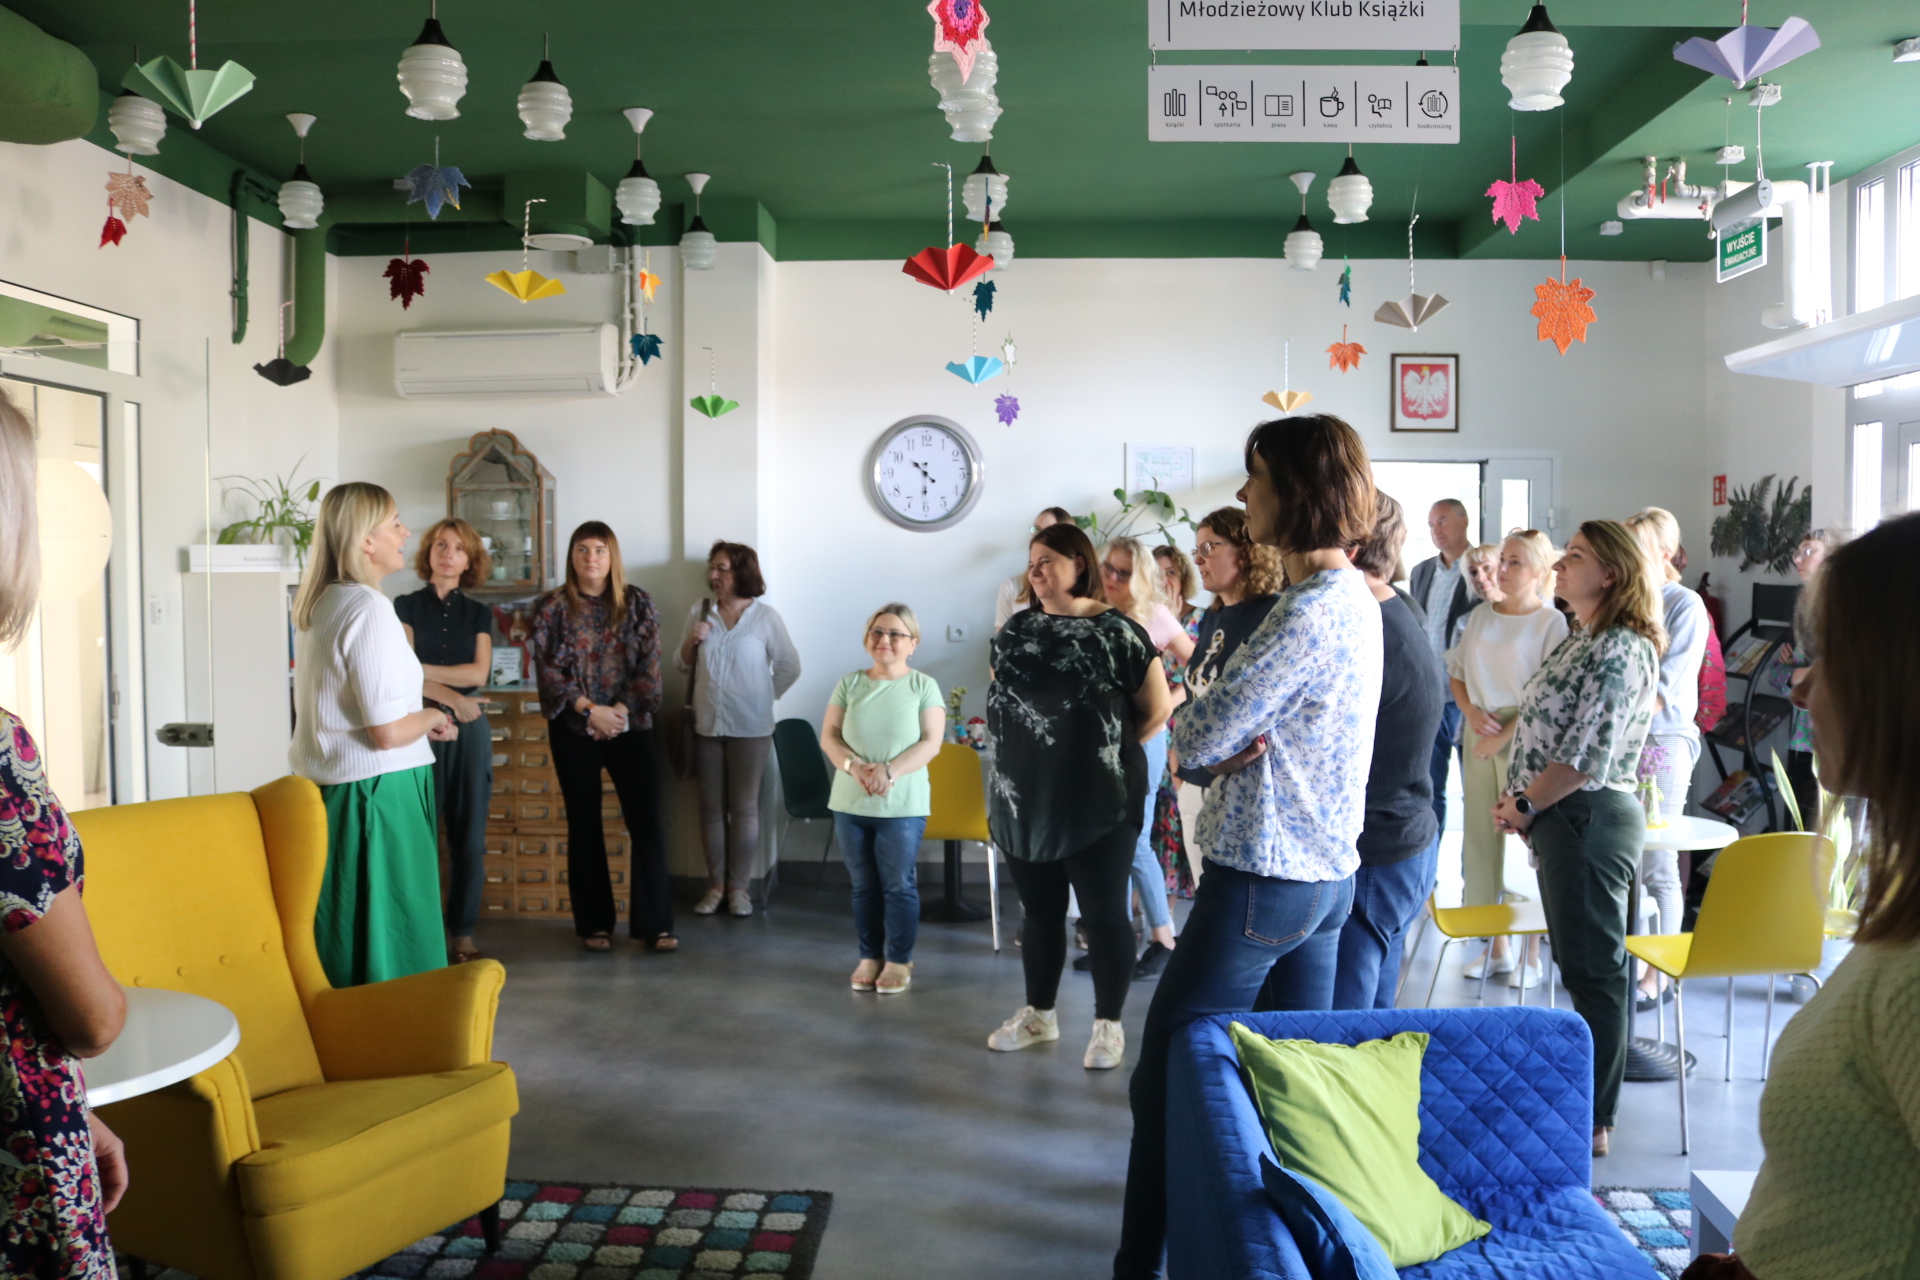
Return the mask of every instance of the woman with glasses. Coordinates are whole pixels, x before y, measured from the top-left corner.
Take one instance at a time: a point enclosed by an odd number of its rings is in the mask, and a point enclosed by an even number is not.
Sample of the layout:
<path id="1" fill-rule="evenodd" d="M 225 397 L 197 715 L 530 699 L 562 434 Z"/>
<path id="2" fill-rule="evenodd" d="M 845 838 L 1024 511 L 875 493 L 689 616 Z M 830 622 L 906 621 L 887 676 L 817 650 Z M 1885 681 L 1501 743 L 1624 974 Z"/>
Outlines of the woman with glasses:
<path id="1" fill-rule="evenodd" d="M 1180 782 L 1175 772 L 1175 754 L 1170 748 L 1157 793 L 1151 798 L 1150 841 L 1162 872 L 1171 911 L 1172 899 L 1192 897 L 1193 881 L 1179 799 Z M 1178 547 L 1168 543 L 1153 550 L 1169 610 L 1180 623 L 1190 641 L 1197 641 L 1203 612 L 1193 601 L 1201 586 L 1191 558 Z M 1168 682 L 1177 703 L 1185 698 L 1185 662 L 1163 653 Z M 1136 981 L 1158 975 L 1160 964 L 1147 967 L 1147 957 L 1143 957 L 1135 972 Z"/>
<path id="2" fill-rule="evenodd" d="M 887 603 L 867 620 L 863 642 L 873 664 L 840 679 L 824 715 L 821 746 L 836 770 L 829 806 L 834 813 L 835 835 L 851 878 L 853 914 L 861 957 L 850 979 L 853 990 L 890 994 L 904 992 L 911 983 L 919 910 L 915 863 L 932 800 L 927 765 L 940 751 L 946 712 L 936 680 L 907 666 L 921 637 L 915 613 L 905 604 Z"/>

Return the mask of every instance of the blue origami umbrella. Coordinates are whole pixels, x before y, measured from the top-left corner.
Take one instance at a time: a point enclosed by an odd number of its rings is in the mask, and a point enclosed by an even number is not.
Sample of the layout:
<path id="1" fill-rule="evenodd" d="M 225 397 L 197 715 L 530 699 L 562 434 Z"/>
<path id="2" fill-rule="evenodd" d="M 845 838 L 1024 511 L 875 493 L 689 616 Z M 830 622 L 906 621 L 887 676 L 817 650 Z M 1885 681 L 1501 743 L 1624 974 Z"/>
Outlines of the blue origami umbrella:
<path id="1" fill-rule="evenodd" d="M 994 357 L 975 355 L 962 362 L 951 362 L 946 365 L 947 370 L 957 376 L 974 384 L 983 382 L 1004 373 L 1005 365 L 1001 360 Z"/>
<path id="2" fill-rule="evenodd" d="M 1715 40 L 1696 37 L 1675 45 L 1672 56 L 1677 60 L 1734 81 L 1737 87 L 1744 87 L 1747 82 L 1820 47 L 1820 41 L 1813 27 L 1802 18 L 1790 17 L 1777 29 L 1743 24 Z"/>

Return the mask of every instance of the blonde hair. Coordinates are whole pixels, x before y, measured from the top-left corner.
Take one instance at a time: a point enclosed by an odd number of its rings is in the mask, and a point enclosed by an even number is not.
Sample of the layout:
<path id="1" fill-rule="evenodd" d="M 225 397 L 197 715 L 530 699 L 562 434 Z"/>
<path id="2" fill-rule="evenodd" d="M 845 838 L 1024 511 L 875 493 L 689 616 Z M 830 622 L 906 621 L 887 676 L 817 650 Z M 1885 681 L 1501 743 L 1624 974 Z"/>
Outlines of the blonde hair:
<path id="1" fill-rule="evenodd" d="M 1536 575 L 1534 594 L 1542 604 L 1550 605 L 1552 601 L 1552 571 L 1556 553 L 1550 539 L 1539 530 L 1516 530 L 1508 535 L 1501 545 L 1502 552 L 1506 543 L 1517 543 Z"/>
<path id="2" fill-rule="evenodd" d="M 910 635 L 917 643 L 922 637 L 921 629 L 914 611 L 904 603 L 891 602 L 881 606 L 870 615 L 863 629 L 862 640 L 881 617 L 889 615 L 897 617 Z"/>
<path id="3" fill-rule="evenodd" d="M 32 421 L 0 391 L 0 646 L 9 648 L 22 638 L 35 612 L 40 581 L 41 561 L 38 537 L 37 494 L 37 448 Z"/>
<path id="4" fill-rule="evenodd" d="M 376 528 L 397 512 L 397 504 L 386 488 L 367 482 L 346 482 L 331 488 L 321 500 L 311 552 L 293 605 L 293 620 L 297 630 L 310 630 L 314 611 L 323 592 L 335 583 L 354 582 L 376 587 L 379 580 L 361 544 Z"/>
<path id="5" fill-rule="evenodd" d="M 1681 574 L 1671 561 L 1681 544 L 1681 531 L 1677 520 L 1669 510 L 1655 507 L 1648 507 L 1624 520 L 1626 527 L 1634 533 L 1646 555 L 1656 582 L 1663 584 L 1680 581 Z"/>
<path id="6" fill-rule="evenodd" d="M 1476 564 L 1486 565 L 1497 572 L 1500 555 L 1500 546 L 1495 544 L 1480 544 L 1469 548 L 1461 558 L 1469 569 Z"/>
<path id="7" fill-rule="evenodd" d="M 1651 641 L 1657 654 L 1664 655 L 1669 644 L 1655 587 L 1647 568 L 1647 558 L 1636 536 L 1622 523 L 1611 521 L 1589 521 L 1581 524 L 1578 532 L 1586 538 L 1600 564 L 1613 574 L 1614 582 L 1607 589 L 1592 619 L 1590 633 L 1597 636 L 1618 625 Z"/>
<path id="8" fill-rule="evenodd" d="M 1101 549 L 1102 581 L 1104 585 L 1104 567 L 1113 551 L 1124 551 L 1132 557 L 1132 566 L 1128 589 L 1131 606 L 1125 611 L 1144 627 L 1156 606 L 1165 602 L 1157 564 L 1140 539 L 1129 536 L 1110 538 Z"/>

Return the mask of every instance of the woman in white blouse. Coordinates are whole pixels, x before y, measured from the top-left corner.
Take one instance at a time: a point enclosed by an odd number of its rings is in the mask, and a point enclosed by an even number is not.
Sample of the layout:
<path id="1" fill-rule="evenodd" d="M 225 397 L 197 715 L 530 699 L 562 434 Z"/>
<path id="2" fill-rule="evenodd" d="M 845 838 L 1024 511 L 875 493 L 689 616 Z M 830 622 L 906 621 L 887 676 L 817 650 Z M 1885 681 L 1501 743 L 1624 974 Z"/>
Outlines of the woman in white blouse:
<path id="1" fill-rule="evenodd" d="M 756 552 L 749 546 L 717 540 L 708 554 L 708 583 L 713 595 L 692 608 L 678 655 L 680 668 L 693 679 L 697 766 L 703 839 L 711 887 L 693 911 L 710 916 L 724 903 L 734 916 L 751 916 L 753 908 L 749 887 L 758 839 L 758 798 L 774 726 L 773 703 L 799 679 L 802 665 L 779 614 L 759 599 L 766 591 Z"/>
<path id="2" fill-rule="evenodd" d="M 322 500 L 308 563 L 293 608 L 296 639 L 295 690 L 296 730 L 288 752 L 291 771 L 318 784 L 328 818 L 328 857 L 313 930 L 323 968 L 335 988 L 388 980 L 446 964 L 441 922 L 431 740 L 452 741 L 459 728 L 443 709 L 423 707 L 423 670 L 390 601 L 376 585 L 405 565 L 403 548 L 410 535 L 389 492 L 374 484 L 353 481 L 333 487 Z"/>
<path id="3" fill-rule="evenodd" d="M 1496 601 L 1469 611 L 1459 641 L 1446 654 L 1450 688 L 1463 717 L 1463 864 L 1465 905 L 1492 905 L 1502 901 L 1505 835 L 1496 828 L 1491 811 L 1504 790 L 1517 714 L 1524 685 L 1569 632 L 1566 618 L 1543 598 L 1550 589 L 1553 549 L 1545 534 L 1528 529 L 1508 537 L 1501 546 Z M 1523 967 L 1508 952 L 1506 938 L 1495 938 L 1488 953 L 1469 967 L 1467 977 L 1511 973 L 1514 987 L 1534 986 L 1540 979 L 1540 966 L 1531 955 Z"/>

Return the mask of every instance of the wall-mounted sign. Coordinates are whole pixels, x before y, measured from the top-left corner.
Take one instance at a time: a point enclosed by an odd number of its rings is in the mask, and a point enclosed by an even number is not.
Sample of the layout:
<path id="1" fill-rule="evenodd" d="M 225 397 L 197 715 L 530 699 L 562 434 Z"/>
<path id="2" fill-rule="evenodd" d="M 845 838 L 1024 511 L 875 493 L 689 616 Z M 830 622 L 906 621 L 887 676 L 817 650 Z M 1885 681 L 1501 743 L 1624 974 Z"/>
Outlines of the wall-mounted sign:
<path id="1" fill-rule="evenodd" d="M 1452 66 L 1200 66 L 1156 65 L 1149 68 L 1149 139 L 1154 141 L 1249 142 L 1299 141 L 1417 143 L 1458 143 L 1460 136 L 1459 75 Z"/>
<path id="2" fill-rule="evenodd" d="M 1129 495 L 1150 489 L 1174 494 L 1194 486 L 1195 450 L 1191 445 L 1145 445 L 1128 443 L 1125 447 L 1127 473 L 1125 487 Z"/>
<path id="3" fill-rule="evenodd" d="M 1309 50 L 1388 49 L 1450 51 L 1460 44 L 1460 0 L 1148 0 L 1149 44 L 1154 49 L 1218 50 L 1223 49 L 1304 49 Z"/>
<path id="4" fill-rule="evenodd" d="M 1716 281 L 1722 283 L 1765 266 L 1768 261 L 1768 244 L 1765 222 L 1761 219 L 1745 225 L 1719 232 Z"/>

